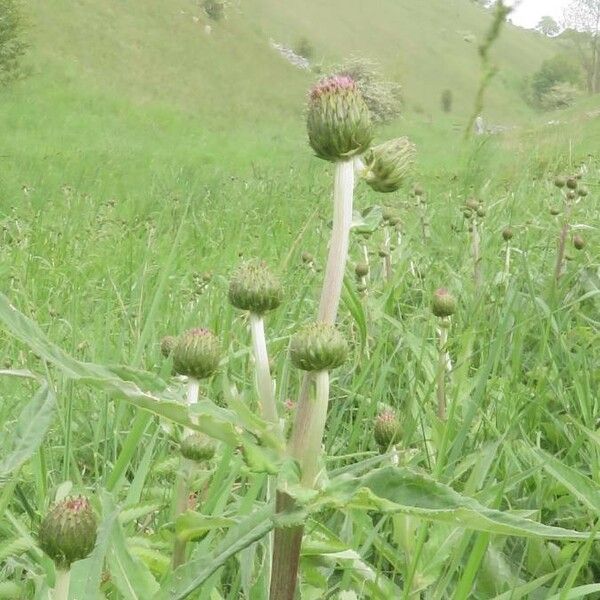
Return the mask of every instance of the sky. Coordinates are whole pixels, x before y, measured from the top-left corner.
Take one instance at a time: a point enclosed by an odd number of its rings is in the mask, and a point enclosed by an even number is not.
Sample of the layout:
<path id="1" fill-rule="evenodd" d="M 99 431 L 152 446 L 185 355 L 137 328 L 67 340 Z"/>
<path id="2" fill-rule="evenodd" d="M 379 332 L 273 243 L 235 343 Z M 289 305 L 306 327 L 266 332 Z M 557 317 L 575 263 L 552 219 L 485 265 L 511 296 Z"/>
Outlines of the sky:
<path id="1" fill-rule="evenodd" d="M 522 27 L 532 28 L 536 26 L 542 16 L 549 15 L 553 17 L 560 23 L 565 8 L 570 4 L 570 0 L 523 0 L 519 3 L 518 0 L 509 0 L 506 4 L 520 4 L 509 17 L 513 23 Z"/>

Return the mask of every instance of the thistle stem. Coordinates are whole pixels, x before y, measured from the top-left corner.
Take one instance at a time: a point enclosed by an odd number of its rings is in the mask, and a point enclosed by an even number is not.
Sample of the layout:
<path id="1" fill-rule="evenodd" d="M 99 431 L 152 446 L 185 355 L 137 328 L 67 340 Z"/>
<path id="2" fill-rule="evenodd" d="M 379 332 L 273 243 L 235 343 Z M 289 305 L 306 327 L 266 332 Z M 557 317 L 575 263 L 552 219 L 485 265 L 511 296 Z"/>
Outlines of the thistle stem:
<path id="1" fill-rule="evenodd" d="M 264 326 L 264 320 L 262 316 L 252 313 L 250 315 L 250 322 L 253 352 L 255 365 L 256 385 L 260 403 L 262 415 L 265 420 L 278 426 L 278 417 L 275 399 L 273 383 L 270 371 Z"/>
<path id="2" fill-rule="evenodd" d="M 53 600 L 68 600 L 69 594 L 69 590 L 71 571 L 62 569 L 56 569 L 55 580 L 55 584 L 54 591 L 52 596 Z"/>
<path id="3" fill-rule="evenodd" d="M 477 221 L 473 220 L 471 237 L 472 245 L 473 271 L 474 282 L 477 289 L 481 288 L 482 282 L 481 262 L 480 245 L 480 236 Z"/>
<path id="4" fill-rule="evenodd" d="M 507 242 L 506 246 L 505 255 L 505 267 L 504 269 L 505 279 L 507 283 L 510 274 L 511 258 L 511 248 L 510 243 Z"/>
<path id="5" fill-rule="evenodd" d="M 332 234 L 319 308 L 319 320 L 326 323 L 333 324 L 336 319 L 342 288 L 349 245 L 349 238 L 352 219 L 352 213 L 354 178 L 354 171 L 353 160 L 335 163 L 333 226 Z"/>
<path id="6" fill-rule="evenodd" d="M 440 420 L 446 420 L 446 396 L 445 383 L 448 360 L 447 357 L 448 330 L 450 325 L 450 320 L 447 316 L 442 321 L 438 330 L 438 357 L 437 380 L 437 415 Z"/>
<path id="7" fill-rule="evenodd" d="M 383 268 L 384 278 L 387 282 L 391 277 L 392 266 L 391 255 L 391 243 L 389 231 L 387 227 L 385 227 L 384 232 L 384 248 L 386 253 L 383 259 Z"/>
<path id="8" fill-rule="evenodd" d="M 181 464 L 181 471 L 178 477 L 176 488 L 174 510 L 174 519 L 185 512 L 188 508 L 190 483 L 192 478 L 195 466 L 193 462 L 186 459 L 182 459 Z M 175 569 L 185 562 L 185 558 L 187 541 L 178 537 L 175 532 L 175 539 L 172 558 L 172 567 Z"/>
<path id="9" fill-rule="evenodd" d="M 569 203 L 565 211 L 563 225 L 559 237 L 555 270 L 555 282 L 558 283 L 563 273 L 564 259 L 565 255 L 566 243 L 570 227 L 569 221 L 570 221 L 571 206 Z"/>

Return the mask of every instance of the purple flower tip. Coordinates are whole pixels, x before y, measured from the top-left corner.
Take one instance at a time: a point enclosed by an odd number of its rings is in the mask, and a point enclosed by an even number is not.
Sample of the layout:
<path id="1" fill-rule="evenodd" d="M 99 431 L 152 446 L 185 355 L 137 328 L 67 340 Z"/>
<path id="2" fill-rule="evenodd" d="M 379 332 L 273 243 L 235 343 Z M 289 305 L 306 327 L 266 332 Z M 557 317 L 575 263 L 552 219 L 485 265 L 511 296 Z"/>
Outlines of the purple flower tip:
<path id="1" fill-rule="evenodd" d="M 323 79 L 313 86 L 310 92 L 310 99 L 315 100 L 326 94 L 338 92 L 344 90 L 356 90 L 356 83 L 350 76 L 344 75 L 334 75 Z"/>

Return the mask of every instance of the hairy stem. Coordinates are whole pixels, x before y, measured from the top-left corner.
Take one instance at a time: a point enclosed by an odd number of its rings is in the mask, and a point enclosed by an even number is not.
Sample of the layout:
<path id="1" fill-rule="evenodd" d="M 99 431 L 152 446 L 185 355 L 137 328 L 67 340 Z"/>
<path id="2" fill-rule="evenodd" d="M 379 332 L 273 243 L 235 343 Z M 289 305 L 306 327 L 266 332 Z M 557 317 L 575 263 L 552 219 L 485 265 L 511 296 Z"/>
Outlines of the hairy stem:
<path id="1" fill-rule="evenodd" d="M 55 584 L 54 591 L 52 596 L 53 600 L 68 600 L 69 595 L 69 591 L 70 579 L 71 574 L 70 570 L 58 569 L 57 568 L 55 578 Z"/>
<path id="2" fill-rule="evenodd" d="M 348 251 L 350 230 L 352 219 L 352 212 L 354 177 L 353 160 L 335 163 L 333 227 L 323 286 L 320 301 L 318 319 L 323 322 L 333 324 L 336 320 L 343 282 Z"/>
<path id="3" fill-rule="evenodd" d="M 260 403 L 262 415 L 265 420 L 277 425 L 278 423 L 278 417 L 275 399 L 273 383 L 270 371 L 264 326 L 264 319 L 259 315 L 250 313 L 250 322 L 253 352 L 255 365 L 256 385 Z"/>
<path id="4" fill-rule="evenodd" d="M 194 470 L 194 463 L 186 459 L 182 459 L 181 464 L 181 471 L 178 477 L 176 485 L 175 500 L 173 511 L 174 520 L 188 509 L 190 485 Z M 175 569 L 185 562 L 187 541 L 179 538 L 176 533 L 173 550 L 172 561 L 172 567 Z"/>
<path id="5" fill-rule="evenodd" d="M 471 240 L 472 244 L 473 272 L 474 282 L 477 289 L 481 288 L 482 282 L 481 259 L 480 243 L 481 241 L 478 227 L 478 223 L 474 220 L 472 226 Z"/>
<path id="6" fill-rule="evenodd" d="M 448 329 L 450 325 L 449 318 L 445 318 L 441 324 L 438 333 L 438 357 L 437 380 L 437 415 L 440 420 L 446 420 L 446 393 L 445 384 L 447 365 L 447 353 Z"/>

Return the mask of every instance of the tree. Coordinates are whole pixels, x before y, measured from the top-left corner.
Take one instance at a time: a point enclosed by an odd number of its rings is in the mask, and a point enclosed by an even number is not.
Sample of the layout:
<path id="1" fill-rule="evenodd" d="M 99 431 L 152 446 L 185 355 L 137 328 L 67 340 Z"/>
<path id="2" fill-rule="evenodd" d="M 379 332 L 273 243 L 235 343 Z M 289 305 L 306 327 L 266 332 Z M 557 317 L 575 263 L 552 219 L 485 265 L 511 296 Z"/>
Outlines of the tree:
<path id="1" fill-rule="evenodd" d="M 536 27 L 536 30 L 546 36 L 551 37 L 555 36 L 560 32 L 560 28 L 557 22 L 550 16 L 543 16 Z"/>
<path id="2" fill-rule="evenodd" d="M 568 84 L 572 88 L 576 88 L 581 82 L 581 70 L 576 60 L 565 54 L 558 54 L 552 58 L 544 61 L 539 69 L 533 76 L 531 82 L 531 89 L 534 103 L 540 107 L 547 103 L 544 99 L 558 84 Z"/>
<path id="3" fill-rule="evenodd" d="M 571 4 L 565 12 L 565 24 L 568 30 L 564 37 L 572 43 L 579 57 L 582 66 L 586 74 L 586 86 L 589 94 L 600 93 L 600 0 L 571 0 Z"/>
<path id="4" fill-rule="evenodd" d="M 22 28 L 22 19 L 15 0 L 0 0 L 0 86 L 4 85 L 13 80 L 18 78 L 22 73 L 21 66 L 21 60 L 26 50 L 26 44 L 21 40 Z"/>

